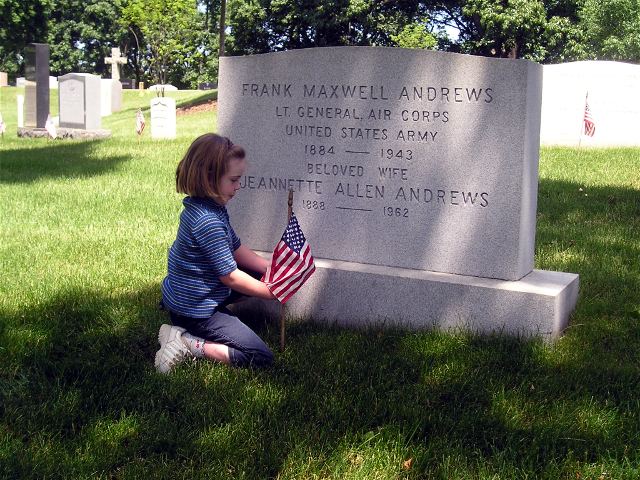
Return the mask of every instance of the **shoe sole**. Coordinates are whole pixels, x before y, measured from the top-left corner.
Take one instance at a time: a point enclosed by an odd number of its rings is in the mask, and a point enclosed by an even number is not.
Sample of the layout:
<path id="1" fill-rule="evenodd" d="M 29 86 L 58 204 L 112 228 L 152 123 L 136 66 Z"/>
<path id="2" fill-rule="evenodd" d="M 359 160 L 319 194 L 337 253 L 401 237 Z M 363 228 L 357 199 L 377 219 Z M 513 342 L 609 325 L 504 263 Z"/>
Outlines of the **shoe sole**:
<path id="1" fill-rule="evenodd" d="M 158 341 L 160 344 L 160 349 L 156 353 L 154 361 L 154 365 L 159 373 L 166 374 L 170 372 L 173 366 L 169 366 L 169 368 L 164 367 L 160 362 L 165 345 L 169 341 L 171 332 L 174 328 L 180 331 L 181 334 L 187 331 L 183 328 L 179 327 L 173 327 L 172 325 L 162 324 L 159 330 L 158 337 Z"/>
<path id="2" fill-rule="evenodd" d="M 162 324 L 159 330 L 158 337 L 158 341 L 161 346 L 165 343 L 167 342 L 169 335 L 171 331 L 171 325 L 166 324 Z"/>

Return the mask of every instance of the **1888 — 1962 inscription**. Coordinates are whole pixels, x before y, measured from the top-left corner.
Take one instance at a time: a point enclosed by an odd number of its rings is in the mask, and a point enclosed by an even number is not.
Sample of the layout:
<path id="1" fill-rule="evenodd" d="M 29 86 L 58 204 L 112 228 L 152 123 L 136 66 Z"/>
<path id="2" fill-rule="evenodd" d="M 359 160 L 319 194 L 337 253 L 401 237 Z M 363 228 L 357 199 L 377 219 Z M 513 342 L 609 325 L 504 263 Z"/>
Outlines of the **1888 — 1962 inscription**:
<path id="1" fill-rule="evenodd" d="M 250 165 L 241 181 L 242 192 L 230 207 L 238 230 L 254 247 L 269 251 L 282 219 L 284 191 L 295 190 L 295 210 L 319 257 L 508 279 L 520 278 L 532 269 L 532 244 L 522 245 L 523 206 L 534 194 L 528 155 L 537 167 L 537 145 L 528 147 L 527 128 L 540 128 L 534 124 L 527 126 L 527 91 L 532 63 L 520 62 L 514 72 L 486 59 L 435 52 L 349 47 L 345 49 L 316 49 L 223 59 L 219 97 L 219 130 L 247 149 Z M 527 204 L 524 221 L 535 224 L 535 215 Z M 489 260 L 499 258 L 508 262 L 503 267 L 489 266 Z"/>

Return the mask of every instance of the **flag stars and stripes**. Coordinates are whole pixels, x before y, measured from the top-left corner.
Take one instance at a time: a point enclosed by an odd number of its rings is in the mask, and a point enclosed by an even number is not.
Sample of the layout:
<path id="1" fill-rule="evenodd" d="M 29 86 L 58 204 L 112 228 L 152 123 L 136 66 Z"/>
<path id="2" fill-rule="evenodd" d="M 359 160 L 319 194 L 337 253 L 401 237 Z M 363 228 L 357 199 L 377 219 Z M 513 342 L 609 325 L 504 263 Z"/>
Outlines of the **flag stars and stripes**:
<path id="1" fill-rule="evenodd" d="M 144 130 L 146 124 L 145 121 L 144 116 L 141 110 L 142 109 L 138 109 L 136 115 L 136 134 L 141 135 Z"/>
<path id="2" fill-rule="evenodd" d="M 300 228 L 296 217 L 292 213 L 292 218 L 289 224 L 291 228 L 287 228 L 284 234 L 283 240 L 294 251 L 299 254 L 306 240 L 302 231 Z"/>
<path id="3" fill-rule="evenodd" d="M 293 212 L 283 235 L 273 252 L 271 261 L 262 279 L 276 298 L 283 304 L 291 298 L 315 271 L 314 261 L 310 248 Z"/>
<path id="4" fill-rule="evenodd" d="M 588 93 L 585 102 L 585 106 L 583 122 L 584 124 L 584 133 L 588 136 L 593 137 L 595 133 L 595 128 L 596 128 L 594 119 L 591 112 L 588 101 Z"/>

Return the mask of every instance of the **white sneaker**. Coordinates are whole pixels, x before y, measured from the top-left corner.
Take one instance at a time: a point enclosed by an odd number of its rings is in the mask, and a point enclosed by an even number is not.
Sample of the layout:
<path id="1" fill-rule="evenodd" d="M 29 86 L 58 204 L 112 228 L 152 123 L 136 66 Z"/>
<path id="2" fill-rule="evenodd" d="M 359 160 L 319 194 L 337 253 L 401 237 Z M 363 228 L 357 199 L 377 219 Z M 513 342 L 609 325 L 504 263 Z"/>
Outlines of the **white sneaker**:
<path id="1" fill-rule="evenodd" d="M 169 335 L 172 329 L 172 326 L 167 324 L 162 324 L 159 330 L 158 339 L 160 346 L 164 345 L 167 341 L 169 337 Z M 175 328 L 179 328 L 181 327 L 177 327 Z"/>
<path id="2" fill-rule="evenodd" d="M 188 349 L 181 339 L 182 334 L 186 331 L 184 328 L 163 324 L 160 328 L 158 336 L 158 340 L 161 346 L 157 352 L 155 358 L 155 366 L 158 372 L 164 374 L 169 373 L 174 366 L 178 364 L 191 355 Z"/>

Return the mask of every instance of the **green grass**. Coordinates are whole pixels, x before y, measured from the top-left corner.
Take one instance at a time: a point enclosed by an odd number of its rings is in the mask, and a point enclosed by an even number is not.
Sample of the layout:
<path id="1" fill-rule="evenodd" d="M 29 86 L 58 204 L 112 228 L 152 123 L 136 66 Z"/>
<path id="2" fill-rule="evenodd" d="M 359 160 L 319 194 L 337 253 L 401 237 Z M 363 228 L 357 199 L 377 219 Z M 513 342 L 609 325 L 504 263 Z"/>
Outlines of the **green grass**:
<path id="1" fill-rule="evenodd" d="M 277 354 L 275 368 L 265 371 L 235 370 L 207 362 L 185 363 L 167 378 L 154 373 L 157 328 L 166 318 L 157 309 L 160 282 L 166 272 L 166 249 L 175 236 L 181 197 L 174 192 L 175 165 L 195 135 L 215 129 L 215 111 L 178 117 L 178 139 L 170 141 L 137 140 L 134 130 L 136 108 L 148 108 L 151 93 L 125 92 L 124 111 L 102 120 L 114 137 L 100 142 L 29 140 L 15 138 L 15 88 L 1 88 L 0 109 L 10 129 L 0 142 L 0 200 L 2 207 L 0 255 L 0 478 L 123 478 L 486 479 L 640 479 L 640 149 L 544 149 L 541 154 L 536 268 L 580 273 L 581 295 L 566 335 L 553 345 L 510 338 L 392 330 L 351 331 L 302 321 L 288 325 L 286 351 Z M 258 321 L 254 326 L 276 351 L 278 343 L 278 326 Z M 179 92 L 179 105 L 211 99 L 212 93 Z"/>

